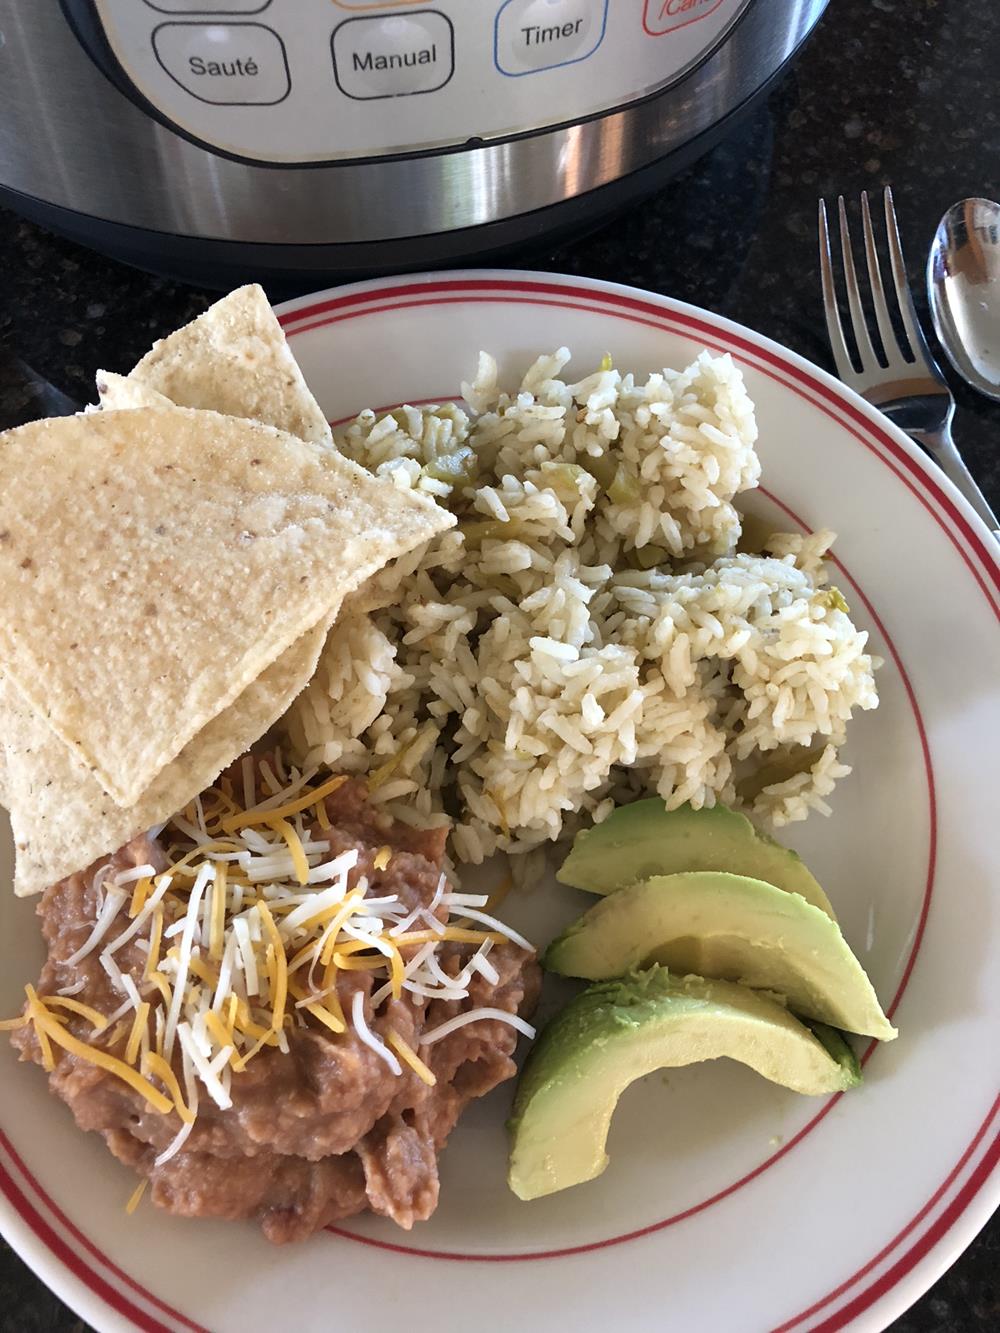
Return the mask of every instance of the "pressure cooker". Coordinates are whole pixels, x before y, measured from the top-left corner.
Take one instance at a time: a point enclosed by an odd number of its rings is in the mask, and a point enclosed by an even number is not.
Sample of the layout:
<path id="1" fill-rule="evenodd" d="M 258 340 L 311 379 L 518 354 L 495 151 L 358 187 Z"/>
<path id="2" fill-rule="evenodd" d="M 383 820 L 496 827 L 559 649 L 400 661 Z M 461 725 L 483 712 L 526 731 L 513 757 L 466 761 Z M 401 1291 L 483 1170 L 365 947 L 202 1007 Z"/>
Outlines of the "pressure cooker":
<path id="1" fill-rule="evenodd" d="M 307 284 L 318 277 L 426 267 L 482 258 L 599 221 L 703 154 L 767 90 L 819 20 L 827 0 L 311 0 L 0 0 L 0 201 L 42 224 L 129 262 L 222 286 L 248 274 Z"/>

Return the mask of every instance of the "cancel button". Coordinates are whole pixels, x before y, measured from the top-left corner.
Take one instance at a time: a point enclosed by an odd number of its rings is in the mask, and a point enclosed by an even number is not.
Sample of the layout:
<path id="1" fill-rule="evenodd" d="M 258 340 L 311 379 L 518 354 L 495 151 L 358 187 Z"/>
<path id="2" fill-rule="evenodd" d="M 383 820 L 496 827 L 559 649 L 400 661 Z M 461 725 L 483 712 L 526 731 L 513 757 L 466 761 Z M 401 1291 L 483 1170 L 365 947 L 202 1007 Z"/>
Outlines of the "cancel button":
<path id="1" fill-rule="evenodd" d="M 152 43 L 157 60 L 169 76 L 190 94 L 205 102 L 221 105 L 272 105 L 282 101 L 290 91 L 290 78 L 284 45 L 279 36 L 265 25 L 254 23 L 167 22 L 153 32 Z"/>

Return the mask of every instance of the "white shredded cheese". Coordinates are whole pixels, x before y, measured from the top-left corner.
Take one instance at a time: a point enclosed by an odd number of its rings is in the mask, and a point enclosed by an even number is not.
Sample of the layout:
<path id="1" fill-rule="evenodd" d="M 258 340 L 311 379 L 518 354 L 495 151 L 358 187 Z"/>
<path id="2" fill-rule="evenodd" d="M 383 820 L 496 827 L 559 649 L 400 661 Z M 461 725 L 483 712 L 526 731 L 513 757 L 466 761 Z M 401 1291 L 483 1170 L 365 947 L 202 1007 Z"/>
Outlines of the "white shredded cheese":
<path id="1" fill-rule="evenodd" d="M 79 949 L 64 961 L 66 966 L 74 966 L 93 951 L 104 937 L 128 896 L 124 891 L 114 888 L 109 888 L 91 931 L 84 943 Z"/>
<path id="2" fill-rule="evenodd" d="M 536 1034 L 535 1028 L 517 1015 L 508 1011 L 489 1007 L 482 1007 L 469 1010 L 446 1021 L 428 1032 L 421 1034 L 420 1045 L 432 1044 L 446 1037 L 455 1031 L 474 1022 L 490 1019 L 508 1023 L 529 1038 L 534 1038 Z"/>
<path id="3" fill-rule="evenodd" d="M 358 1038 L 384 1061 L 396 1076 L 401 1076 L 402 1068 L 399 1061 L 393 1053 L 368 1026 L 364 1014 L 364 997 L 362 992 L 359 990 L 354 992 L 352 1000 L 352 1016 L 354 1028 Z"/>

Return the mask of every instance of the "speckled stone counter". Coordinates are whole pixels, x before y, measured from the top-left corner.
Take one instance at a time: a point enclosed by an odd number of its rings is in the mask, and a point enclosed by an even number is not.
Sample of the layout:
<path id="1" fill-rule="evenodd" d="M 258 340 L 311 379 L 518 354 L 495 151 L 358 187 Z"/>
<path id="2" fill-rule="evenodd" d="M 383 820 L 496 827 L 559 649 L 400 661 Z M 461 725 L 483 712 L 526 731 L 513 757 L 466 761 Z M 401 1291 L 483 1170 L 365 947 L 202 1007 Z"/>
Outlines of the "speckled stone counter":
<path id="1" fill-rule="evenodd" d="M 745 323 L 823 365 L 829 365 L 816 270 L 815 198 L 893 185 L 912 278 L 923 310 L 921 277 L 927 246 L 942 210 L 964 195 L 1000 196 L 1000 7 L 977 0 L 835 0 L 801 59 L 758 113 L 712 154 L 612 226 L 571 242 L 516 257 L 520 265 L 630 283 L 694 302 Z M 123 267 L 64 242 L 8 214 L 0 213 L 0 338 L 42 378 L 77 400 L 90 401 L 97 367 L 126 371 L 157 338 L 204 309 L 211 295 Z M 1000 1222 L 994 1220 L 958 1262 L 893 1328 L 898 1333 L 995 1333 L 1000 1327 Z M 85 1329 L 6 1248 L 0 1256 L 0 1328 L 6 1333 L 75 1333 Z M 953 379 L 958 401 L 955 436 L 994 508 L 1000 508 L 1000 406 L 976 397 Z M 0 424 L 45 413 L 45 404 L 22 385 L 0 384 Z M 764 1333 L 748 1326 L 725 1333 Z"/>

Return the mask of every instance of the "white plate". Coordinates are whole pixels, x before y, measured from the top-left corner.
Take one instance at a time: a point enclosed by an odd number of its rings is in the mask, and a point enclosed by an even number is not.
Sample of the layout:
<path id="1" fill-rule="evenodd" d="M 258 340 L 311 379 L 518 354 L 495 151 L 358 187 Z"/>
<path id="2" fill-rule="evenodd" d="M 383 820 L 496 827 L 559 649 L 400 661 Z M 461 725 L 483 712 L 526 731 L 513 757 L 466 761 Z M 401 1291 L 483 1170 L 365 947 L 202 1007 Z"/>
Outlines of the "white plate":
<path id="1" fill-rule="evenodd" d="M 99 1329 L 211 1330 L 215 1333 L 274 1333 L 293 1313 L 296 1329 L 413 1333 L 546 1328 L 569 1315 L 579 1333 L 629 1325 L 715 1333 L 883 1329 L 955 1259 L 1000 1199 L 1000 1049 L 996 765 L 1000 712 L 1000 567 L 986 531 L 951 487 L 899 433 L 836 382 L 785 350 L 729 322 L 658 296 L 580 279 L 483 272 L 372 282 L 285 305 L 282 318 L 305 374 L 332 420 L 373 405 L 455 396 L 481 345 L 495 352 L 509 381 L 537 350 L 570 344 L 584 369 L 610 349 L 617 364 L 641 370 L 684 365 L 704 346 L 731 351 L 742 366 L 758 410 L 766 503 L 789 523 L 837 528 L 838 580 L 884 658 L 878 712 L 856 718 L 847 753 L 857 769 L 836 793 L 832 819 L 815 816 L 790 835 L 835 901 L 847 934 L 900 1027 L 900 1040 L 871 1054 L 861 1091 L 823 1101 L 795 1097 L 727 1063 L 653 1076 L 627 1094 L 614 1123 L 608 1172 L 590 1185 L 526 1205 L 504 1185 L 506 1087 L 469 1112 L 444 1155 L 440 1211 L 408 1235 L 373 1217 L 354 1220 L 297 1248 L 272 1249 L 251 1226 L 174 1220 L 145 1205 L 130 1219 L 122 1211 L 133 1182 L 94 1136 L 80 1135 L 35 1068 L 20 1068 L 1 1043 L 0 1222 L 9 1240 L 53 1289 Z M 42 956 L 31 905 L 1 897 L 0 1010 L 11 1014 Z M 548 923 L 583 905 L 567 890 L 547 903 Z"/>

